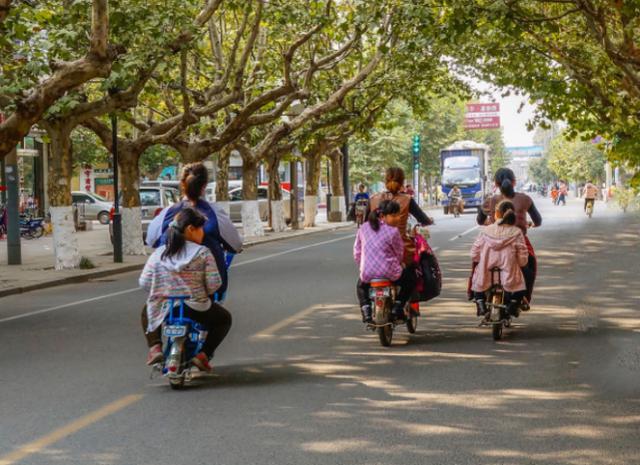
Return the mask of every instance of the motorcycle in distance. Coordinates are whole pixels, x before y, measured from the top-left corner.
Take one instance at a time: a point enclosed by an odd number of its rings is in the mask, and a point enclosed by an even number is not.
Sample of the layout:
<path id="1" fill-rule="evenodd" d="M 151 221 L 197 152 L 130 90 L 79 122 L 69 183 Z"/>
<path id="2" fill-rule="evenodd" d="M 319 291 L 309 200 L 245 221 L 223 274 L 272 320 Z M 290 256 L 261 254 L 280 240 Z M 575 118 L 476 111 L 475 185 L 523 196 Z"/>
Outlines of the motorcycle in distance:
<path id="1" fill-rule="evenodd" d="M 36 239 L 42 237 L 44 234 L 44 218 L 36 218 L 24 216 L 21 216 L 20 221 L 20 234 L 22 238 L 29 239 Z"/>
<path id="2" fill-rule="evenodd" d="M 369 207 L 369 203 L 368 200 L 358 200 L 356 203 L 355 208 L 356 220 L 356 224 L 358 228 L 364 223 L 365 219 L 366 213 Z"/>
<path id="3" fill-rule="evenodd" d="M 508 312 L 505 300 L 505 291 L 502 285 L 500 275 L 501 269 L 496 267 L 491 269 L 491 286 L 486 294 L 485 304 L 488 312 L 478 326 L 491 326 L 493 339 L 497 341 L 502 338 L 504 328 L 510 328 L 512 321 L 512 315 Z M 526 311 L 530 309 L 525 300 L 520 306 L 517 311 L 519 316 L 520 311 Z"/>
<path id="4" fill-rule="evenodd" d="M 450 201 L 449 209 L 454 216 L 455 217 L 459 217 L 462 209 L 463 209 L 462 205 L 462 201 L 459 198 L 453 197 Z"/>
<path id="5" fill-rule="evenodd" d="M 592 200 L 591 202 L 587 202 L 585 209 L 586 215 L 590 218 L 592 218 L 594 207 L 594 203 Z"/>
<path id="6" fill-rule="evenodd" d="M 408 332 L 413 335 L 416 332 L 418 324 L 418 318 L 420 314 L 419 301 L 411 299 L 406 304 L 404 309 L 405 315 L 405 320 L 401 321 L 394 319 L 392 313 L 393 302 L 395 302 L 398 290 L 391 280 L 384 278 L 379 278 L 371 280 L 370 286 L 370 298 L 373 304 L 373 322 L 366 325 L 368 330 L 377 332 L 381 346 L 387 347 L 391 345 L 394 329 L 400 324 L 405 324 Z M 415 226 L 411 228 L 414 235 L 419 234 L 426 240 L 429 238 L 428 228 Z"/>
<path id="7" fill-rule="evenodd" d="M 151 378 L 157 371 L 168 379 L 171 388 L 177 390 L 181 389 L 194 378 L 194 372 L 191 360 L 201 351 L 207 336 L 208 330 L 205 326 L 184 316 L 185 303 L 191 296 L 179 295 L 174 296 L 166 296 L 165 305 L 169 306 L 169 310 L 162 325 L 162 340 L 164 361 L 152 366 Z M 234 254 L 226 254 L 225 265 L 228 270 L 235 255 Z M 213 298 L 217 302 L 222 302 L 225 296 L 216 293 Z"/>

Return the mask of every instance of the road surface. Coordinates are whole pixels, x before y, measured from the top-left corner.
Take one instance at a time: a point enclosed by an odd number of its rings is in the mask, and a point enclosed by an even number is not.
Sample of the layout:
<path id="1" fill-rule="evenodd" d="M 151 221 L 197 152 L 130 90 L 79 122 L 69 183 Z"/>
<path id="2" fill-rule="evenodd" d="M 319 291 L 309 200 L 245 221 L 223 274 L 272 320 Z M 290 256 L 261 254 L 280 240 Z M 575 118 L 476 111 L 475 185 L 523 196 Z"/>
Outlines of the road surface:
<path id="1" fill-rule="evenodd" d="M 474 306 L 465 300 L 469 247 L 477 232 L 472 214 L 456 219 L 437 213 L 430 243 L 436 248 L 445 277 L 442 296 L 423 307 L 417 335 L 397 331 L 391 348 L 381 348 L 375 334 L 363 330 L 355 299 L 356 269 L 351 257 L 354 229 L 331 232 L 253 247 L 238 257 L 231 273 L 232 284 L 227 305 L 234 317 L 234 326 L 215 356 L 216 376 L 195 382 L 182 392 L 172 392 L 163 378 L 150 379 L 145 361 L 146 349 L 138 321 L 145 294 L 136 289 L 136 273 L 0 299 L 0 464 L 209 465 L 290 464 L 605 465 L 640 464 L 640 246 L 638 216 L 624 216 L 598 202 L 593 219 L 585 218 L 578 203 L 556 208 L 546 199 L 537 199 L 544 217 L 543 227 L 530 232 L 541 265 L 532 311 L 523 314 L 501 342 L 493 342 L 489 329 L 477 327 Z"/>

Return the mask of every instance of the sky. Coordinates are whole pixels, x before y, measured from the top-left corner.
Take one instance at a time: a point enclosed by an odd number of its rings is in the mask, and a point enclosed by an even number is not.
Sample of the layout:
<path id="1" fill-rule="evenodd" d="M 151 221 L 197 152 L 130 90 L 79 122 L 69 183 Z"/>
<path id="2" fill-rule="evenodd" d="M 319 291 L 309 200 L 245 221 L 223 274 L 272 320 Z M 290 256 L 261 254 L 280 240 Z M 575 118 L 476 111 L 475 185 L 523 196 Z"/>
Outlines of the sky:
<path id="1" fill-rule="evenodd" d="M 526 122 L 532 118 L 535 108 L 527 102 L 519 114 L 518 110 L 522 101 L 526 102 L 526 98 L 522 96 L 512 96 L 502 98 L 497 94 L 496 99 L 501 105 L 500 118 L 501 116 L 501 125 L 504 131 L 504 141 L 506 146 L 526 146 L 533 145 L 533 132 L 527 132 Z"/>

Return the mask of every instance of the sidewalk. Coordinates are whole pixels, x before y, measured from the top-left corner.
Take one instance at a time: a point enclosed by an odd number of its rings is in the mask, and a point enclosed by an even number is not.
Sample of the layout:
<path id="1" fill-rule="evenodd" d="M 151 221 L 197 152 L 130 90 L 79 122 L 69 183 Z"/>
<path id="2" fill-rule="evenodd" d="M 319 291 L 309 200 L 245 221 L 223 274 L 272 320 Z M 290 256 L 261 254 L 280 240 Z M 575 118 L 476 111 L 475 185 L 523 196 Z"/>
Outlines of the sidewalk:
<path id="1" fill-rule="evenodd" d="M 108 235 L 108 227 L 94 222 L 94 230 L 78 233 L 79 248 L 81 256 L 89 258 L 96 267 L 92 269 L 54 270 L 53 243 L 51 235 L 39 239 L 22 241 L 22 265 L 7 266 L 7 256 L 6 241 L 0 241 L 0 297 L 66 284 L 85 281 L 124 272 L 140 270 L 146 261 L 146 256 L 124 256 L 124 263 L 113 263 L 112 247 Z M 328 223 L 319 214 L 317 227 L 275 233 L 267 231 L 265 237 L 245 237 L 245 247 L 349 227 L 352 222 Z"/>

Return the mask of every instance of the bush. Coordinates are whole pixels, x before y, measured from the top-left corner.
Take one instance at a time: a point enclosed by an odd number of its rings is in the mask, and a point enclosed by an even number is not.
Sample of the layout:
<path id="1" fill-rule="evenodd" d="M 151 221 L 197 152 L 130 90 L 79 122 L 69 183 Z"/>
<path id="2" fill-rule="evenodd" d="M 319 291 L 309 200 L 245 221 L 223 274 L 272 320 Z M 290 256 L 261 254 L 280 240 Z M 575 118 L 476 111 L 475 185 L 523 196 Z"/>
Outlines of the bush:
<path id="1" fill-rule="evenodd" d="M 80 261 L 79 268 L 82 269 L 91 269 L 95 268 L 95 266 L 93 262 L 88 258 L 83 256 Z"/>

